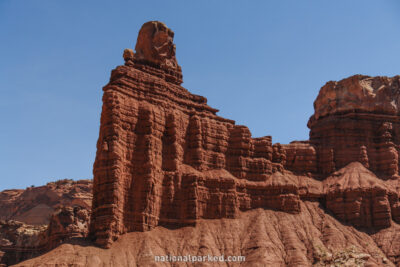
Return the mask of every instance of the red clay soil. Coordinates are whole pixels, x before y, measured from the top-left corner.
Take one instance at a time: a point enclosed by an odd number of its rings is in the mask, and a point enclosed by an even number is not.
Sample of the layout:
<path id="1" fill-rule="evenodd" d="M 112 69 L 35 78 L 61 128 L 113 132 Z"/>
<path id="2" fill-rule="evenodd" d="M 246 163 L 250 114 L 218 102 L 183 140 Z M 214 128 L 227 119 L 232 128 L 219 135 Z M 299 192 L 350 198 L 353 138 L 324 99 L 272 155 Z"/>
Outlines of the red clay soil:
<path id="1" fill-rule="evenodd" d="M 159 227 L 147 232 L 134 232 L 123 235 L 108 249 L 103 249 L 86 244 L 78 245 L 64 244 L 49 253 L 37 258 L 29 260 L 18 265 L 27 267 L 42 266 L 88 266 L 194 266 L 189 263 L 165 263 L 155 262 L 154 256 L 171 255 L 221 255 L 230 256 L 241 255 L 246 257 L 244 262 L 239 263 L 217 262 L 204 262 L 202 266 L 308 266 L 312 264 L 324 266 L 335 261 L 368 263 L 364 266 L 383 266 L 384 261 L 389 266 L 394 266 L 386 257 L 384 252 L 376 245 L 372 237 L 365 233 L 358 231 L 353 227 L 344 225 L 325 212 L 317 202 L 306 201 L 301 203 L 301 212 L 297 214 L 268 210 L 258 209 L 239 213 L 237 219 L 199 220 L 195 227 L 184 227 L 174 230 Z M 346 254 L 340 258 L 340 253 Z"/>

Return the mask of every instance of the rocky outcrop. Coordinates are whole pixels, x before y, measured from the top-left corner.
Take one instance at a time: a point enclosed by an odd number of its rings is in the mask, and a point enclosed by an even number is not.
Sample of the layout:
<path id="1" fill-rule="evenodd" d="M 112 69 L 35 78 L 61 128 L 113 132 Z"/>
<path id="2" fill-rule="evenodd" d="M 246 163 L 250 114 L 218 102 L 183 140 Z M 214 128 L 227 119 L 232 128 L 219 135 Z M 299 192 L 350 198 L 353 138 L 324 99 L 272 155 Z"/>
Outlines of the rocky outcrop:
<path id="1" fill-rule="evenodd" d="M 4 265 L 8 266 L 30 258 L 35 257 L 60 245 L 61 243 L 87 237 L 89 224 L 90 210 L 77 206 L 75 207 L 62 207 L 56 210 L 51 217 L 49 225 L 42 225 L 38 226 L 25 224 L 26 223 L 10 220 L 6 221 L 0 220 L 0 266 Z"/>
<path id="2" fill-rule="evenodd" d="M 53 213 L 57 208 L 64 206 L 79 206 L 88 209 L 91 207 L 92 195 L 92 180 L 82 180 L 76 181 L 65 179 L 54 182 L 51 182 L 43 186 L 35 187 L 29 187 L 24 190 L 7 190 L 0 192 L 0 220 L 14 220 L 23 222 L 27 224 L 36 225 L 46 225 L 48 224 Z"/>
<path id="3" fill-rule="evenodd" d="M 46 248 L 51 249 L 66 241 L 73 239 L 80 238 L 84 238 L 88 236 L 90 220 L 90 211 L 84 208 L 77 206 L 73 207 L 63 207 L 57 210 L 52 216 L 49 224 L 46 230 L 47 241 L 46 242 Z"/>
<path id="4" fill-rule="evenodd" d="M 326 208 L 331 211 L 342 221 L 358 227 L 364 227 L 378 229 L 389 227 L 392 223 L 392 219 L 399 223 L 398 210 L 399 203 L 397 192 L 389 187 L 380 179 L 370 171 L 365 168 L 360 162 L 353 162 L 344 168 L 334 173 L 324 181 L 326 198 Z"/>
<path id="5" fill-rule="evenodd" d="M 283 146 L 286 156 L 286 160 L 284 166 L 287 169 L 295 173 L 302 173 L 311 176 L 317 172 L 317 156 L 316 152 L 315 147 L 311 145 L 308 141 L 294 141 L 289 144 Z"/>
<path id="6" fill-rule="evenodd" d="M 36 187 L 30 187 L 25 190 L 6 190 L 0 193 L 0 218 L 4 219 L 0 221 L 0 265 L 8 266 L 39 255 L 54 248 L 63 242 L 86 237 L 88 233 L 88 228 L 90 221 L 90 209 L 92 194 L 92 184 L 91 180 L 86 180 L 74 181 L 65 179 L 55 182 L 51 182 L 44 186 Z"/>
<path id="7" fill-rule="evenodd" d="M 400 114 L 400 76 L 396 76 L 391 78 L 387 77 L 373 77 L 362 75 L 355 75 L 337 82 L 331 81 L 322 87 L 317 98 L 314 103 L 315 112 L 311 119 L 319 120 L 321 118 L 338 114 L 353 113 L 364 113 L 388 115 L 396 116 Z"/>
<path id="8" fill-rule="evenodd" d="M 392 78 L 384 77 L 373 77 L 356 75 L 338 82 L 329 82 L 323 87 L 314 103 L 315 112 L 308 122 L 310 130 L 310 142 L 316 149 L 318 157 L 317 164 L 319 173 L 327 175 L 355 161 L 361 162 L 368 168 L 383 178 L 389 178 L 398 179 L 399 162 L 398 157 L 398 152 L 400 141 L 398 104 L 400 93 L 400 75 Z"/>
<path id="9" fill-rule="evenodd" d="M 180 68 L 175 59 L 175 47 L 172 42 L 173 32 L 160 22 L 145 23 L 139 33 L 135 54 L 131 49 L 124 52 L 125 66 L 120 66 L 113 70 L 109 84 L 104 87 L 103 106 L 94 172 L 94 192 L 91 231 L 99 245 L 107 247 L 120 235 L 127 232 L 149 230 L 159 225 L 166 225 L 170 227 L 192 224 L 201 218 L 234 218 L 239 211 L 261 207 L 299 213 L 299 198 L 297 186 L 269 179 L 273 173 L 282 172 L 285 161 L 285 151 L 281 145 L 272 145 L 271 137 L 252 138 L 248 127 L 235 125 L 233 121 L 216 116 L 217 110 L 208 106 L 206 98 L 192 94 L 180 85 Z"/>
<path id="10" fill-rule="evenodd" d="M 358 227 L 380 229 L 388 227 L 400 218 L 398 190 L 393 188 L 386 179 L 398 180 L 398 112 L 399 78 L 371 77 L 357 75 L 339 82 L 330 82 L 322 88 L 314 104 L 315 113 L 309 120 L 310 140 L 293 142 L 289 144 L 273 144 L 270 136 L 253 138 L 248 128 L 217 115 L 217 110 L 208 106 L 206 98 L 192 94 L 180 85 L 182 81 L 181 69 L 176 60 L 173 32 L 160 22 L 153 21 L 144 24 L 139 33 L 135 50 L 124 50 L 125 65 L 112 70 L 110 81 L 104 88 L 102 115 L 94 171 L 94 188 L 92 222 L 90 228 L 91 235 L 98 245 L 108 247 L 122 234 L 134 231 L 148 231 L 160 225 L 172 228 L 195 224 L 201 219 L 236 218 L 240 211 L 262 208 L 299 214 L 302 200 L 318 201 L 342 221 Z"/>
<path id="11" fill-rule="evenodd" d="M 46 245 L 46 226 L 37 226 L 27 225 L 21 222 L 15 221 L 6 221 L 0 220 L 0 266 L 8 266 L 33 257 L 40 255 Z"/>
<path id="12" fill-rule="evenodd" d="M 301 211 L 295 214 L 270 210 L 257 209 L 239 213 L 236 219 L 204 220 L 200 218 L 195 227 L 184 227 L 173 230 L 160 227 L 148 232 L 132 232 L 122 236 L 106 250 L 85 243 L 73 245 L 65 244 L 42 256 L 19 264 L 17 266 L 31 267 L 35 266 L 67 266 L 72 263 L 76 266 L 195 266 L 288 266 L 296 267 L 303 266 L 354 266 L 354 262 L 362 266 L 394 266 L 369 235 L 352 227 L 344 225 L 325 212 L 317 202 L 303 201 L 301 205 Z M 155 262 L 155 256 L 168 256 L 182 256 L 189 255 L 202 257 L 208 255 L 223 256 L 245 256 L 245 261 L 232 262 L 208 261 L 194 262 Z"/>
<path id="13" fill-rule="evenodd" d="M 400 207 L 399 196 L 400 188 L 398 152 L 400 146 L 399 117 L 400 76 L 389 78 L 356 75 L 338 82 L 329 82 L 321 90 L 314 104 L 315 112 L 309 120 L 310 140 L 273 145 L 271 136 L 253 138 L 248 128 L 217 115 L 217 110 L 207 105 L 207 98 L 189 93 L 182 85 L 182 73 L 175 56 L 174 33 L 161 22 L 152 21 L 144 24 L 139 33 L 135 51 L 126 48 L 123 55 L 125 63 L 112 71 L 110 81 L 103 89 L 103 103 L 96 157 L 94 165 L 93 200 L 90 227 L 90 240 L 83 240 L 88 234 L 89 213 L 84 205 L 63 208 L 55 212 L 46 231 L 36 232 L 28 243 L 47 250 L 63 244 L 48 254 L 21 264 L 21 266 L 54 266 L 74 264 L 84 266 L 125 266 L 131 264 L 142 266 L 157 266 L 153 257 L 157 255 L 241 255 L 247 257 L 244 266 L 320 266 L 334 265 L 355 266 L 392 266 L 400 264 Z M 6 207 L 8 216 L 25 216 L 43 209 L 41 199 L 30 190 L 30 195 L 24 191 L 5 191 L 0 199 L 0 207 Z M 90 199 L 86 190 L 74 191 L 64 188 L 60 191 L 81 199 Z M 20 209 L 10 204 L 17 199 L 29 199 L 34 205 L 22 200 Z M 3 244 L 21 244 L 20 240 L 11 242 Z M 50 218 L 48 213 L 42 212 L 40 216 Z M 75 238 L 78 242 L 61 243 Z M 10 238 L 6 240 L 19 240 L 26 237 Z"/>

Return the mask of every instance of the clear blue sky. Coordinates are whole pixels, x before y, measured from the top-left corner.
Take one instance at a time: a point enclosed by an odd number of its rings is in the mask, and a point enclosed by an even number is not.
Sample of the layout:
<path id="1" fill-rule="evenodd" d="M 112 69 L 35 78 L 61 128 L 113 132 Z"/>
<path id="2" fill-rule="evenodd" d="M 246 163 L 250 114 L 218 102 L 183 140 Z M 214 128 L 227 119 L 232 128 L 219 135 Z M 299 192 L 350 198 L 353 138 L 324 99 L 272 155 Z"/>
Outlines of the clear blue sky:
<path id="1" fill-rule="evenodd" d="M 138 31 L 143 23 L 150 20 L 164 21 L 175 33 L 178 61 L 183 70 L 184 86 L 192 92 L 207 97 L 210 106 L 221 110 L 219 114 L 249 127 L 254 136 L 272 135 L 274 142 L 287 143 L 291 141 L 308 139 L 307 120 L 313 112 L 313 103 L 321 86 L 330 80 L 338 80 L 354 74 L 393 76 L 400 73 L 400 1 L 341 0 L 289 1 L 186 1 L 108 1 L 0 0 L 0 190 L 8 188 L 24 188 L 31 185 L 41 185 L 56 179 L 69 178 L 76 179 L 91 178 L 99 127 L 101 107 L 102 88 L 108 81 L 111 69 L 123 63 L 122 55 L 124 48 L 134 48 Z"/>

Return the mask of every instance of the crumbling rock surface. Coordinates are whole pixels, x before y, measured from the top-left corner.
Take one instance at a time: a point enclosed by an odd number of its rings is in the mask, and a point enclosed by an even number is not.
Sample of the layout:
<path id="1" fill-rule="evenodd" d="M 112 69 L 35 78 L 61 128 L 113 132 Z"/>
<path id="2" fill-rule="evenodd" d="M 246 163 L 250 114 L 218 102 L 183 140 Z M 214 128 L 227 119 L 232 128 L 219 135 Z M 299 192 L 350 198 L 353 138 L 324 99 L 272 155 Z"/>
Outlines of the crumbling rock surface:
<path id="1" fill-rule="evenodd" d="M 389 227 L 392 223 L 392 219 L 397 222 L 400 222 L 398 215 L 398 208 L 399 204 L 397 192 L 391 189 L 380 179 L 358 162 L 353 162 L 344 168 L 334 173 L 324 181 L 326 198 L 326 205 L 327 209 L 334 213 L 337 218 L 354 226 L 378 229 Z"/>
<path id="2" fill-rule="evenodd" d="M 88 234 L 88 226 L 90 222 L 90 212 L 86 209 L 78 206 L 76 207 L 62 207 L 56 210 L 51 217 L 49 225 L 42 225 L 38 226 L 32 225 L 28 225 L 24 223 L 10 220 L 6 221 L 0 221 L 0 263 L 7 266 L 39 255 L 56 247 L 61 243 L 78 238 L 85 238 Z"/>
<path id="3" fill-rule="evenodd" d="M 273 143 L 270 136 L 253 138 L 248 128 L 217 115 L 217 110 L 207 105 L 207 99 L 191 93 L 181 86 L 182 76 L 181 68 L 177 63 L 173 41 L 174 33 L 161 22 L 153 21 L 144 24 L 139 33 L 135 51 L 127 48 L 122 55 L 126 63 L 113 69 L 109 83 L 103 89 L 103 103 L 96 157 L 93 169 L 93 199 L 90 227 L 90 239 L 78 241 L 79 245 L 65 244 L 38 258 L 20 264 L 20 266 L 159 266 L 154 260 L 155 255 L 242 255 L 246 257 L 246 266 L 400 266 L 400 242 L 399 163 L 400 131 L 398 106 L 400 93 L 399 76 L 391 78 L 356 75 L 338 82 L 328 82 L 321 90 L 314 104 L 315 112 L 309 119 L 310 139 L 286 144 Z M 70 209 L 57 212 L 49 225 L 47 244 L 53 248 L 69 237 L 84 237 L 87 233 L 88 213 L 83 209 Z M 9 198 L 17 198 L 24 193 L 18 191 L 6 192 Z M 233 266 L 224 262 L 217 266 Z"/>
<path id="4" fill-rule="evenodd" d="M 301 212 L 295 214 L 270 210 L 257 209 L 239 213 L 236 219 L 205 220 L 201 218 L 194 227 L 184 227 L 174 230 L 158 227 L 151 231 L 145 232 L 133 232 L 122 236 L 106 250 L 84 243 L 77 245 L 65 244 L 42 256 L 19 264 L 17 266 L 31 267 L 35 266 L 67 266 L 72 263 L 77 266 L 198 266 L 193 263 L 183 262 L 155 262 L 155 256 L 178 255 L 187 255 L 202 256 L 206 255 L 245 256 L 245 262 L 199 262 L 199 266 L 291 266 L 295 267 L 308 266 L 325 266 L 334 260 L 340 264 L 331 266 L 358 266 L 350 264 L 357 263 L 361 266 L 395 266 L 391 262 L 368 234 L 358 231 L 352 227 L 344 225 L 325 212 L 317 202 L 303 201 L 301 205 Z"/>
<path id="5" fill-rule="evenodd" d="M 396 76 L 391 78 L 387 77 L 371 77 L 363 75 L 355 75 L 337 82 L 331 81 L 322 87 L 317 98 L 314 103 L 314 107 L 315 111 L 313 116 L 316 120 L 329 115 L 341 114 L 358 112 L 392 115 L 400 115 L 400 76 Z"/>
<path id="6" fill-rule="evenodd" d="M 21 222 L 15 221 L 6 221 L 0 220 L 0 266 L 8 266 L 19 262 L 39 255 L 46 245 L 46 237 L 45 233 L 47 228 L 45 225 L 39 226 L 27 225 Z"/>
<path id="7" fill-rule="evenodd" d="M 180 85 L 177 65 L 172 41 L 173 33 L 164 24 L 157 22 L 145 23 L 139 33 L 135 52 L 127 50 L 124 54 L 126 64 L 113 70 L 109 84 L 104 87 L 103 106 L 96 158 L 94 165 L 94 193 L 91 231 L 98 244 L 107 247 L 121 234 L 128 232 L 149 230 L 159 225 L 174 227 L 193 224 L 200 218 L 234 218 L 239 211 L 262 207 L 291 212 L 299 212 L 299 199 L 298 190 L 295 185 L 276 181 L 271 175 L 284 169 L 285 155 L 283 147 L 278 144 L 272 146 L 271 137 L 252 138 L 248 127 L 235 125 L 233 121 L 216 116 L 217 110 L 208 106 L 206 98 L 192 94 Z"/>
<path id="8" fill-rule="evenodd" d="M 269 209 L 295 214 L 301 212 L 302 201 L 316 201 L 343 222 L 361 229 L 385 229 L 400 221 L 400 208 L 398 191 L 398 160 L 399 134 L 397 104 L 400 93 L 399 78 L 371 77 L 357 75 L 339 82 L 330 82 L 322 88 L 314 104 L 315 113 L 309 120 L 310 140 L 293 142 L 289 144 L 273 144 L 270 136 L 253 138 L 248 128 L 217 115 L 217 110 L 208 106 L 206 98 L 192 94 L 180 85 L 182 81 L 181 70 L 176 60 L 173 39 L 174 33 L 162 23 L 153 21 L 144 24 L 139 33 L 135 51 L 128 49 L 124 51 L 125 65 L 112 70 L 110 81 L 104 88 L 103 105 L 94 171 L 94 186 L 92 221 L 90 227 L 91 236 L 99 246 L 108 247 L 121 235 L 128 232 L 151 230 L 158 226 L 173 228 L 196 224 L 200 219 L 236 218 L 240 212 L 257 208 Z"/>
<path id="9" fill-rule="evenodd" d="M 68 240 L 73 239 L 80 238 L 84 238 L 88 236 L 88 230 L 90 222 L 90 211 L 84 208 L 77 206 L 73 207 L 63 207 L 57 210 L 52 216 L 49 224 L 46 231 L 47 237 L 47 249 L 51 249 Z"/>
<path id="10" fill-rule="evenodd" d="M 76 181 L 65 179 L 54 182 L 50 182 L 43 186 L 35 187 L 29 187 L 24 190 L 7 190 L 0 192 L 0 220 L 14 220 L 23 222 L 27 224 L 38 225 L 48 224 L 51 216 L 56 209 L 63 206 L 79 206 L 88 209 L 91 207 L 92 195 L 92 180 L 82 180 Z"/>
<path id="11" fill-rule="evenodd" d="M 91 180 L 82 180 L 78 181 L 66 180 L 59 180 L 40 187 L 30 187 L 25 190 L 6 190 L 0 193 L 1 208 L 0 213 L 0 218 L 7 218 L 6 220 L 0 220 L 0 265 L 8 266 L 39 255 L 57 246 L 63 242 L 78 238 L 85 238 L 88 234 L 88 228 L 90 221 L 90 201 L 92 197 L 92 184 Z M 7 219 L 9 218 L 24 220 L 24 222 Z"/>
<path id="12" fill-rule="evenodd" d="M 356 75 L 338 82 L 329 82 L 321 89 L 317 98 L 314 103 L 315 112 L 307 124 L 310 129 L 310 142 L 315 148 L 318 156 L 317 165 L 318 171 L 325 176 L 355 161 L 361 162 L 365 166 L 383 178 L 398 179 L 399 161 L 400 130 L 399 117 L 400 75 L 392 78 L 384 77 L 373 77 Z"/>

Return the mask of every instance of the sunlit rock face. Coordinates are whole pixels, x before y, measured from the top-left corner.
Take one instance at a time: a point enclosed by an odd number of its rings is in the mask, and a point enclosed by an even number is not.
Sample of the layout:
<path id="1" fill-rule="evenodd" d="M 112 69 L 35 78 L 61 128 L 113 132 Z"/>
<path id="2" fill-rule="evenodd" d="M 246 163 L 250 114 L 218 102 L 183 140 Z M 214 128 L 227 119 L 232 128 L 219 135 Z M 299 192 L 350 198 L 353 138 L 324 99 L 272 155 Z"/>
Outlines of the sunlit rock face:
<path id="1" fill-rule="evenodd" d="M 181 86 L 182 74 L 176 59 L 173 31 L 161 22 L 151 21 L 143 25 L 139 32 L 135 50 L 126 49 L 123 54 L 125 65 L 116 67 L 112 72 L 110 81 L 104 88 L 102 115 L 94 171 L 94 190 L 92 220 L 90 232 L 97 244 L 108 248 L 121 234 L 134 231 L 148 231 L 159 225 L 175 228 L 186 225 L 194 225 L 200 219 L 236 218 L 239 211 L 260 208 L 296 213 L 301 211 L 300 202 L 304 200 L 321 201 L 341 219 L 360 227 L 388 227 L 397 210 L 398 201 L 395 190 L 381 189 L 387 187 L 347 187 L 334 190 L 320 181 L 332 175 L 342 175 L 344 180 L 354 180 L 349 173 L 367 173 L 361 167 L 369 173 L 369 180 L 397 179 L 398 170 L 397 133 L 397 111 L 399 78 L 354 76 L 339 82 L 330 82 L 322 88 L 315 102 L 315 114 L 309 119 L 310 140 L 293 142 L 287 145 L 273 144 L 270 136 L 253 138 L 248 128 L 217 115 L 217 110 L 207 105 L 207 99 L 193 94 Z M 346 201 L 339 205 L 333 203 L 354 190 L 360 190 L 366 193 L 349 194 L 363 203 L 354 209 L 357 214 L 372 206 L 372 213 L 352 218 L 342 213 L 346 211 Z M 352 162 L 359 162 L 361 165 L 349 165 L 350 170 L 334 173 Z"/>
<path id="2" fill-rule="evenodd" d="M 181 86 L 181 70 L 175 58 L 175 46 L 173 42 L 174 33 L 162 23 L 153 21 L 144 24 L 139 33 L 135 52 L 126 49 L 124 53 L 125 64 L 113 70 L 109 84 L 104 87 L 103 106 L 94 172 L 94 191 L 92 232 L 99 244 L 107 246 L 119 235 L 126 232 L 150 230 L 158 225 L 176 226 L 193 224 L 200 218 L 234 218 L 238 211 L 261 207 L 294 212 L 299 212 L 299 196 L 295 185 L 267 179 L 276 171 L 283 171 L 284 151 L 282 147 L 272 147 L 271 137 L 252 138 L 248 127 L 235 125 L 234 121 L 223 118 L 216 115 L 217 110 L 208 106 L 206 98 L 192 94 Z"/>
<path id="3" fill-rule="evenodd" d="M 397 179 L 399 170 L 398 149 L 400 142 L 399 106 L 400 94 L 400 75 L 392 78 L 384 77 L 372 77 L 356 75 L 337 82 L 329 82 L 322 87 L 317 98 L 314 103 L 315 113 L 310 119 L 308 125 L 310 129 L 310 143 L 315 146 L 318 157 L 317 164 L 319 173 L 328 174 L 343 167 L 352 162 L 358 161 L 375 173 L 383 177 Z"/>
<path id="4" fill-rule="evenodd" d="M 53 249 L 44 255 L 20 264 L 20 266 L 104 266 L 151 266 L 155 264 L 152 255 L 186 254 L 195 255 L 242 255 L 246 257 L 245 266 L 325 266 L 335 264 L 346 266 L 393 266 L 400 264 L 400 216 L 398 162 L 399 135 L 398 114 L 399 77 L 371 77 L 356 75 L 338 82 L 329 82 L 322 87 L 314 104 L 315 112 L 309 120 L 310 139 L 286 144 L 273 143 L 270 136 L 253 138 L 248 128 L 217 115 L 217 110 L 207 105 L 207 98 L 189 93 L 182 85 L 182 71 L 177 62 L 173 31 L 161 22 L 151 21 L 144 24 L 139 32 L 135 50 L 127 49 L 122 53 L 125 63 L 112 71 L 109 83 L 104 87 L 103 103 L 96 157 L 94 165 L 93 199 L 91 193 L 91 182 L 65 180 L 26 190 L 8 190 L 0 193 L 0 218 L 17 218 L 31 224 L 47 223 L 47 226 L 35 226 L 13 221 L 0 221 L 0 263 L 11 264 Z"/>

